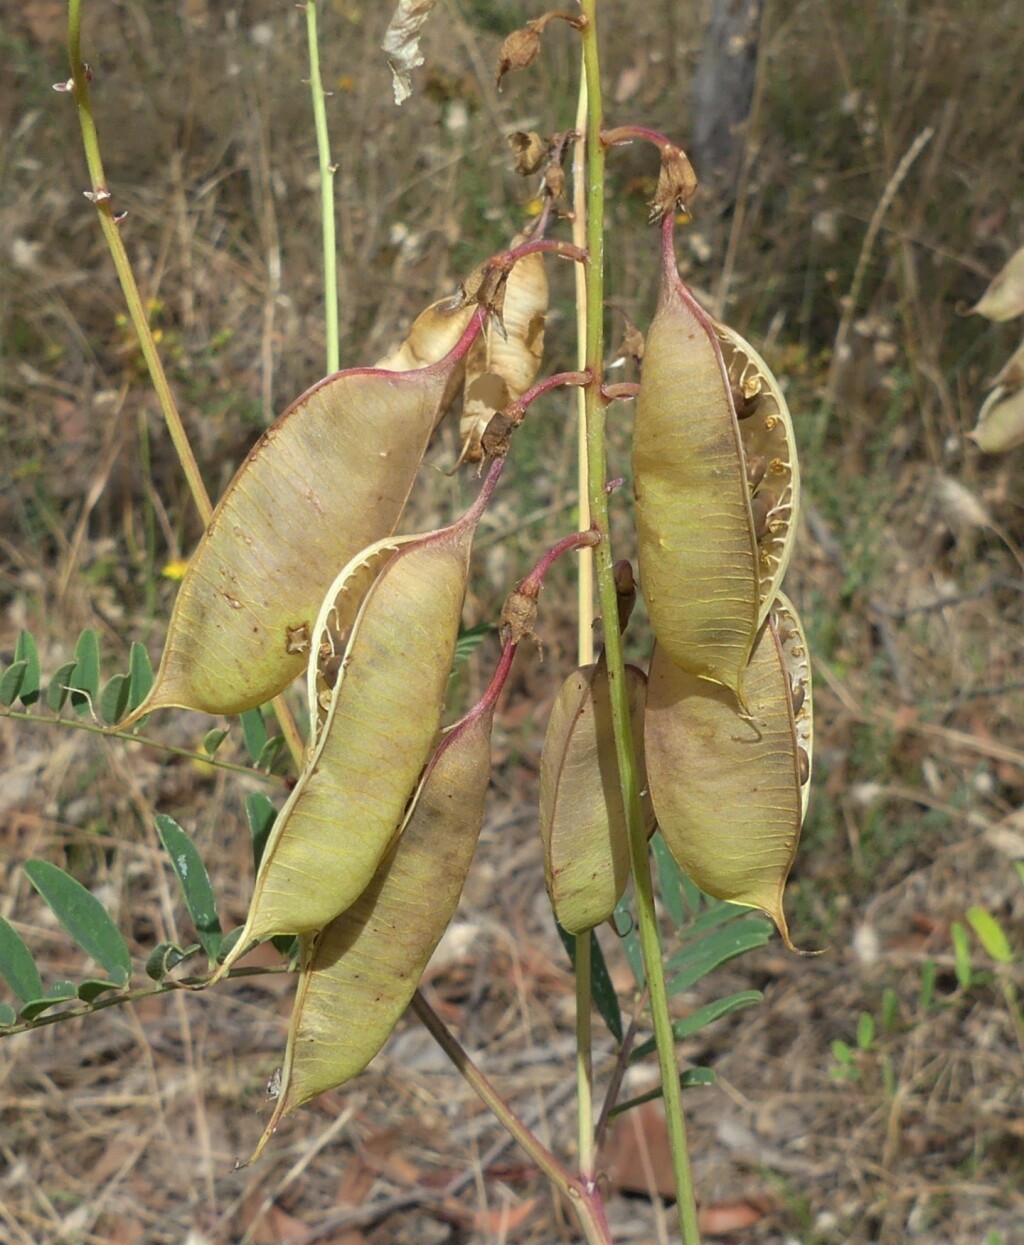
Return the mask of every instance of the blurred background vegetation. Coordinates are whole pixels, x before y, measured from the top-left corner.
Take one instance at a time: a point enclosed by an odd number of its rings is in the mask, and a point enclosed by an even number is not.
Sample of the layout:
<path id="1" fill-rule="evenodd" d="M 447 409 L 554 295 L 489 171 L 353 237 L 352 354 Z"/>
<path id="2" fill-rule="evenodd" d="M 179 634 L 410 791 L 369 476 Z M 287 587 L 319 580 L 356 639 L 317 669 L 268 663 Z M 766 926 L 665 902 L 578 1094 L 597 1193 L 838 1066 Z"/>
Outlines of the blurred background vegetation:
<path id="1" fill-rule="evenodd" d="M 723 1027 L 721 1053 L 737 1045 L 794 1094 L 792 1060 L 814 1063 L 822 1100 L 802 1116 L 819 1171 L 764 1159 L 776 1209 L 743 1240 L 983 1241 L 1021 1220 L 1020 1051 L 994 986 L 966 986 L 953 972 L 949 926 L 973 903 L 990 909 L 1024 951 L 1024 892 L 1007 862 L 1024 854 L 1023 450 L 990 459 L 967 442 L 986 383 L 1018 343 L 1014 328 L 963 314 L 1024 238 L 1024 31 L 1017 0 L 765 1 L 750 118 L 738 132 L 738 166 L 709 181 L 677 243 L 684 277 L 763 353 L 785 386 L 800 442 L 807 507 L 787 589 L 804 611 L 814 655 L 818 722 L 813 799 L 788 903 L 796 942 L 832 950 L 814 965 L 767 959 L 752 971 L 777 987 L 753 1033 Z M 258 432 L 323 373 L 318 185 L 301 10 L 277 0 L 85 3 L 85 44 L 108 179 L 158 342 L 211 493 L 218 496 Z M 47 672 L 66 661 L 83 626 L 97 627 L 113 668 L 137 639 L 157 658 L 180 564 L 199 533 L 91 207 L 73 104 L 51 86 L 67 76 L 62 3 L 5 4 L 0 46 L 0 655 L 8 661 L 20 627 L 35 633 Z M 510 0 L 443 0 L 427 29 L 414 98 L 397 110 L 380 44 L 389 6 L 324 0 L 320 28 L 337 191 L 343 365 L 370 363 L 400 339 L 413 316 L 530 219 L 536 186 L 515 176 L 504 136 L 512 129 L 566 130 L 574 116 L 578 61 L 571 31 L 553 23 L 535 68 L 492 85 L 499 40 L 538 11 Z M 176 921 L 151 826 L 154 808 L 189 824 L 238 911 L 246 907 L 246 843 L 238 791 L 221 777 L 150 751 L 117 749 L 50 727 L 0 720 L 3 915 L 41 921 L 15 865 L 33 854 L 54 857 L 103 894 L 142 953 Z M 653 125 L 688 147 L 709 2 L 609 0 L 602 12 L 608 121 Z M 576 485 L 568 405 L 551 398 L 516 444 L 467 611 L 467 623 L 492 621 L 512 580 L 571 525 Z M 69 1125 L 56 1088 L 92 1093 L 90 1074 L 68 1072 L 66 1034 L 16 1047 L 12 1085 L 35 1130 L 20 1153 L 50 1209 L 19 1192 L 10 1240 L 45 1240 L 86 1197 L 77 1184 L 109 1122 L 78 1127 L 77 1159 L 55 1183 L 39 1174 L 49 1150 L 38 1121 Z M 180 1128 L 206 1137 L 186 1206 L 151 1206 L 116 1238 L 102 1211 L 82 1217 L 81 1240 L 181 1240 L 180 1225 L 235 1240 L 220 1184 L 225 1155 L 246 1150 L 238 1122 L 214 1125 L 195 1039 L 196 1009 L 181 1009 L 167 1050 L 194 1078 Z M 638 146 L 613 151 L 609 164 L 609 340 L 650 317 L 657 275 L 655 234 L 646 224 L 657 154 Z M 501 726 L 496 808 L 529 801 L 548 700 L 572 658 L 574 626 L 568 583 L 544 593 L 545 664 L 523 662 Z M 540 881 L 528 814 L 491 845 L 490 878 L 513 876 L 492 916 L 533 923 Z M 830 1042 L 854 1038 L 859 1010 L 877 1011 L 884 984 L 904 1001 L 889 1083 L 873 1038 L 859 1049 L 856 1077 L 830 1076 Z M 573 366 L 572 270 L 554 262 L 547 370 Z M 416 526 L 448 515 L 476 485 L 430 472 L 413 500 Z M 158 727 L 166 742 L 195 747 L 209 720 L 172 714 Z M 236 1112 L 256 1068 L 270 1067 L 270 1038 L 223 1094 Z M 628 475 L 629 410 L 616 411 L 611 474 Z M 921 971 L 931 962 L 945 1006 L 921 1005 Z M 457 452 L 454 422 L 443 431 L 431 461 L 447 468 Z M 462 675 L 467 695 L 487 677 L 490 648 Z M 181 1139 L 173 1109 L 162 1105 L 163 1128 Z M 51 930 L 54 964 L 69 951 Z M 837 1117 L 854 1140 L 836 1146 Z M 468 903 L 492 903 L 482 884 Z"/>

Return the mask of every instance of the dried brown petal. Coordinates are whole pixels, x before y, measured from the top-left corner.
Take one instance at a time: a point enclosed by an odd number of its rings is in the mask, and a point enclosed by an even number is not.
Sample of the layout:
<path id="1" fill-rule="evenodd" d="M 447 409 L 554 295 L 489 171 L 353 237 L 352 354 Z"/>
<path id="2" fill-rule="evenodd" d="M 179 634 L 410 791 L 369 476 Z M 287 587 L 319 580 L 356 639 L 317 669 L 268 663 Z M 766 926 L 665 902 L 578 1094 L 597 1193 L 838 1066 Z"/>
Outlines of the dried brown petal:
<path id="1" fill-rule="evenodd" d="M 548 154 L 548 145 L 536 131 L 527 132 L 517 131 L 507 137 L 515 157 L 515 170 L 519 175 L 528 176 L 537 172 L 543 164 Z"/>
<path id="2" fill-rule="evenodd" d="M 669 145 L 662 149 L 658 185 L 650 206 L 650 220 L 656 221 L 675 211 L 688 212 L 690 203 L 698 187 L 698 179 L 686 154 L 679 148 Z"/>

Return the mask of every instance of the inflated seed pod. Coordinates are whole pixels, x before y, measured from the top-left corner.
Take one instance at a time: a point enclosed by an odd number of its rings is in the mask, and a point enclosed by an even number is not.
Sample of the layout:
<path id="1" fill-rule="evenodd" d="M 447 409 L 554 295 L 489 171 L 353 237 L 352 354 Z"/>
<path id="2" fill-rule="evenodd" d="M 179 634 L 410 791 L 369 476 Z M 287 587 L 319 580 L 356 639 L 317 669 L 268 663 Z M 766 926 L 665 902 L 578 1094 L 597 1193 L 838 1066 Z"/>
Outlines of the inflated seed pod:
<path id="1" fill-rule="evenodd" d="M 403 372 L 435 364 L 455 348 L 469 324 L 477 305 L 474 301 L 461 299 L 457 296 L 440 300 L 430 305 L 416 317 L 405 340 L 395 349 L 374 364 L 375 368 Z M 451 405 L 465 381 L 465 360 L 450 375 L 439 407 L 435 426 Z"/>
<path id="2" fill-rule="evenodd" d="M 780 597 L 758 636 L 744 683 L 750 717 L 741 715 L 728 692 L 679 669 L 658 646 L 650 670 L 645 725 L 646 761 L 652 801 L 664 840 L 678 863 L 701 888 L 714 897 L 765 910 L 774 920 L 787 944 L 791 944 L 782 905 L 783 888 L 795 855 L 807 801 L 812 735 L 810 670 L 805 641 L 792 604 Z"/>
<path id="3" fill-rule="evenodd" d="M 474 532 L 501 466 L 497 464 L 474 507 L 454 525 L 402 544 L 384 564 L 359 607 L 310 759 L 277 819 L 262 860 L 243 934 L 221 969 L 221 974 L 256 941 L 283 933 L 307 934 L 322 928 L 352 904 L 368 884 L 392 840 L 437 735 L 445 692 L 453 660 Z M 337 601 L 340 583 L 328 592 L 328 601 Z"/>
<path id="4" fill-rule="evenodd" d="M 489 323 L 474 343 L 467 358 L 463 413 L 460 419 L 460 435 L 463 445 L 462 460 L 478 462 L 483 455 L 481 439 L 490 419 L 511 401 L 520 397 L 532 383 L 542 362 L 545 324 L 549 299 L 549 290 L 543 255 L 535 252 L 518 259 L 507 278 L 502 309 L 504 336 L 494 322 Z"/>
<path id="5" fill-rule="evenodd" d="M 967 436 L 986 453 L 1006 452 L 1024 442 L 1024 386 L 1014 389 L 997 386 L 987 397 L 979 413 L 977 425 Z"/>
<path id="6" fill-rule="evenodd" d="M 477 317 L 445 359 L 430 367 L 402 373 L 358 368 L 333 375 L 309 390 L 258 440 L 221 499 L 182 580 L 153 690 L 126 723 L 160 707 L 177 706 L 231 715 L 266 702 L 288 685 L 309 662 L 313 622 L 325 593 L 338 568 L 366 546 L 392 532 L 401 515 L 443 403 L 448 379 L 460 366 L 481 321 Z"/>
<path id="7" fill-rule="evenodd" d="M 681 670 L 730 688 L 743 701 L 743 677 L 757 628 L 759 608 L 759 557 L 739 424 L 716 327 L 677 276 L 670 229 L 665 228 L 660 299 L 647 336 L 636 414 L 633 450 L 640 585 L 659 647 Z"/>
<path id="8" fill-rule="evenodd" d="M 397 551 L 403 546 L 424 538 L 423 536 L 388 537 L 359 552 L 340 572 L 322 604 L 312 631 L 314 659 L 310 661 L 307 672 L 307 684 L 310 724 L 309 750 L 315 749 L 320 732 L 326 721 L 345 658 L 349 640 L 366 596 L 378 576 Z"/>
<path id="9" fill-rule="evenodd" d="M 792 420 L 786 401 L 774 376 L 755 349 L 732 329 L 717 323 L 715 327 L 732 389 L 744 395 L 750 410 L 738 424 L 749 484 L 752 491 L 758 554 L 759 593 L 758 626 L 764 620 L 788 566 L 795 538 L 800 492 L 800 480 Z"/>
<path id="10" fill-rule="evenodd" d="M 540 821 L 544 853 L 546 883 L 556 917 L 565 930 L 577 935 L 609 919 L 625 888 L 629 873 L 628 827 L 623 808 L 613 734 L 607 666 L 603 656 L 596 664 L 572 672 L 563 684 L 552 707 L 541 757 L 540 784 Z M 643 722 L 646 679 L 641 670 L 627 666 L 624 672 L 642 790 L 647 786 L 644 775 Z"/>
<path id="11" fill-rule="evenodd" d="M 363 1070 L 384 1043 L 407 1006 L 430 957 L 455 912 L 483 822 L 484 802 L 489 780 L 492 704 L 479 706 L 451 729 L 430 761 L 401 834 L 364 891 L 349 908 L 310 940 L 302 967 L 290 1028 L 278 1100 L 271 1120 L 252 1158 L 258 1157 L 283 1116 L 319 1094 L 342 1085 Z"/>

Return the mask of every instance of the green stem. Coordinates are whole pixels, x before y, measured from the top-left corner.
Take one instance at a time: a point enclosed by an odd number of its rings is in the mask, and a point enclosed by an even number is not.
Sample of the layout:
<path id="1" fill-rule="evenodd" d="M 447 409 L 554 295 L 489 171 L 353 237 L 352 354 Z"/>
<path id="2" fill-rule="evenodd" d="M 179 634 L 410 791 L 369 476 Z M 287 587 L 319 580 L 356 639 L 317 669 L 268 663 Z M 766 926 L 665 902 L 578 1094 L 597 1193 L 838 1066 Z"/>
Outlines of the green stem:
<path id="1" fill-rule="evenodd" d="M 137 734 L 132 730 L 117 730 L 84 720 L 57 716 L 49 717 L 23 710 L 16 710 L 0 704 L 0 717 L 36 724 L 50 725 L 99 735 L 108 740 L 118 739 L 124 742 L 142 745 L 180 758 L 269 783 L 280 785 L 285 782 L 284 777 L 255 769 L 251 767 L 222 761 L 208 755 L 173 746 L 149 737 Z"/>
<path id="2" fill-rule="evenodd" d="M 595 1161 L 592 1056 L 591 993 L 591 933 L 589 929 L 575 938 L 576 1036 L 576 1062 L 579 1164 L 580 1172 L 584 1177 L 593 1178 Z"/>
<path id="3" fill-rule="evenodd" d="M 617 605 L 610 540 L 606 483 L 605 407 L 600 390 L 604 349 L 603 301 L 604 297 L 604 196 L 605 148 L 601 141 L 603 115 L 596 19 L 597 0 L 580 0 L 586 21 L 582 36 L 588 94 L 587 235 L 589 257 L 587 300 L 587 365 L 595 378 L 587 390 L 587 440 L 590 474 L 588 488 L 593 522 L 604 538 L 594 551 L 621 793 L 628 820 L 630 852 L 641 943 L 650 994 L 652 1017 L 657 1044 L 682 1234 L 685 1245 L 699 1245 L 694 1193 L 682 1111 L 681 1093 L 662 964 L 660 944 L 626 688 L 622 643 L 616 623 Z"/>
<path id="4" fill-rule="evenodd" d="M 203 984 L 204 978 L 190 978 L 182 980 L 164 981 L 152 987 L 126 993 L 113 993 L 99 998 L 88 1006 L 61 1012 L 54 1012 L 0 1031 L 0 1040 L 16 1034 L 49 1026 L 81 1017 L 112 1007 L 140 1001 L 154 996 L 174 993 L 183 989 L 195 989 Z M 248 967 L 230 970 L 225 979 L 291 972 L 287 965 L 275 966 Z"/>
<path id="5" fill-rule="evenodd" d="M 338 371 L 340 366 L 337 264 L 335 230 L 334 176 L 336 169 L 330 158 L 325 99 L 320 70 L 317 25 L 317 8 L 315 0 L 307 0 L 306 6 L 311 88 L 317 142 L 320 177 L 325 306 L 326 358 L 328 375 Z"/>
<path id="6" fill-rule="evenodd" d="M 596 1183 L 587 1177 L 580 1179 L 571 1176 L 555 1156 L 513 1112 L 489 1080 L 472 1061 L 465 1050 L 425 999 L 418 989 L 411 1002 L 411 1009 L 451 1061 L 458 1071 L 502 1125 L 535 1163 L 549 1181 L 573 1207 L 589 1245 L 613 1245 Z"/>
<path id="7" fill-rule="evenodd" d="M 194 501 L 204 525 L 209 523 L 213 508 L 168 384 L 120 232 L 118 220 L 114 213 L 100 154 L 98 137 L 92 112 L 89 85 L 90 75 L 81 56 L 81 0 L 68 0 L 69 54 L 74 95 L 92 189 L 88 196 L 95 205 L 102 230 L 108 245 L 132 322 L 169 432 Z"/>
<path id="8" fill-rule="evenodd" d="M 92 112 L 89 85 L 91 75 L 84 63 L 81 52 L 81 0 L 68 0 L 69 57 L 72 77 L 71 88 L 74 95 L 92 189 L 88 196 L 94 204 L 121 286 L 126 305 L 168 430 L 188 486 L 204 527 L 209 525 L 213 512 L 213 506 L 168 383 L 112 206 L 101 157 L 98 136 Z M 283 697 L 279 696 L 271 703 L 297 770 L 303 767 L 303 746 L 297 727 Z"/>
<path id="9" fill-rule="evenodd" d="M 588 1176 L 593 1176 L 596 1149 L 594 1127 L 591 1012 L 592 1007 L 590 930 L 576 936 L 574 962 L 576 1017 L 577 1123 L 580 1171 Z M 573 243 L 582 249 L 586 242 L 586 156 L 585 129 L 588 106 L 587 79 L 581 53 L 581 61 L 573 153 Z M 579 666 L 586 666 L 594 662 L 593 617 L 594 562 L 592 549 L 583 549 L 578 566 L 577 646 Z M 587 484 L 589 478 L 586 435 L 586 393 L 582 388 L 577 391 L 577 460 L 580 530 L 588 530 L 591 522 Z M 587 274 L 585 265 L 579 264 L 575 270 L 577 348 L 577 367 L 585 370 L 587 353 Z"/>

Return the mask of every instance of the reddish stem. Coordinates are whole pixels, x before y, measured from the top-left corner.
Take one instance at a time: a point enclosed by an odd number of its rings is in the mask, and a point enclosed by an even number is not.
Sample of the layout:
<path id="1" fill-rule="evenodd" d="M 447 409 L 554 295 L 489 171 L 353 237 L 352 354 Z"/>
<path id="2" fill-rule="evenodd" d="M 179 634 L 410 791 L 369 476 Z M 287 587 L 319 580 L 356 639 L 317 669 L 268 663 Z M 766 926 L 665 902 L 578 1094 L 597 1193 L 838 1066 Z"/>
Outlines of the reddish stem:
<path id="1" fill-rule="evenodd" d="M 607 403 L 616 400 L 633 399 L 639 394 L 640 385 L 636 382 L 621 382 L 601 386 L 600 391 L 602 399 Z"/>
<path id="2" fill-rule="evenodd" d="M 678 146 L 665 135 L 648 127 L 632 125 L 624 125 L 601 131 L 601 142 L 605 147 L 609 147 L 627 144 L 637 140 L 648 141 L 661 150 Z"/>
<path id="3" fill-rule="evenodd" d="M 517 585 L 517 591 L 524 595 L 537 598 L 546 572 L 557 558 L 567 552 L 587 547 L 593 547 L 601 542 L 601 534 L 595 526 L 586 531 L 572 533 L 560 541 L 544 554 L 525 578 Z"/>
<path id="4" fill-rule="evenodd" d="M 533 401 L 552 389 L 565 385 L 573 385 L 583 387 L 591 383 L 592 377 L 590 369 L 580 371 L 569 371 L 555 374 L 538 382 L 509 404 L 506 410 L 510 417 L 519 421 Z"/>
<path id="5" fill-rule="evenodd" d="M 589 259 L 588 251 L 564 240 L 544 238 L 532 238 L 516 247 L 495 255 L 490 262 L 496 266 L 511 268 L 519 259 L 536 252 L 550 252 L 581 263 L 587 263 Z"/>

